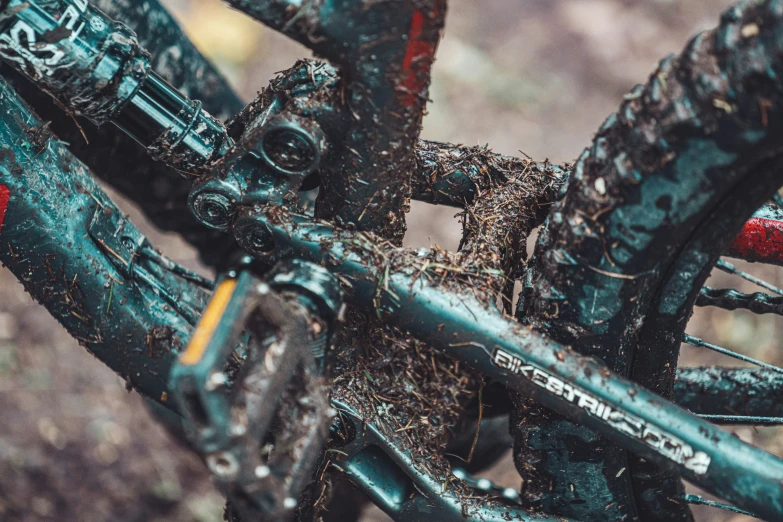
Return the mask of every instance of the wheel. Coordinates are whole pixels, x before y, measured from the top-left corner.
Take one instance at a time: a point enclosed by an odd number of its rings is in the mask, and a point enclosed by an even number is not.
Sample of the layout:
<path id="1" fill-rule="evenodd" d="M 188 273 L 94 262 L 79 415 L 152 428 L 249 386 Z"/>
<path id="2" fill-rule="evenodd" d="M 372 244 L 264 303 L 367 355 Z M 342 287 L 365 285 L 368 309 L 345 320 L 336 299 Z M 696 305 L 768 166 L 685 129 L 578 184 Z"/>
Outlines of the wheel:
<path id="1" fill-rule="evenodd" d="M 579 351 L 602 359 L 609 367 L 668 398 L 672 398 L 681 339 L 699 293 L 713 266 L 751 215 L 781 186 L 781 124 L 768 116 L 765 99 L 778 106 L 783 89 L 775 74 L 781 70 L 779 39 L 783 9 L 779 2 L 747 2 L 726 12 L 718 29 L 697 36 L 680 56 L 665 59 L 646 85 L 635 89 L 604 125 L 577 163 L 563 199 L 553 210 L 530 265 L 517 317 Z M 523 494 L 527 503 L 555 514 L 586 520 L 691 520 L 680 480 L 672 471 L 660 469 L 608 442 L 590 430 L 567 421 L 517 396 L 513 425 L 516 467 L 527 481 Z"/>

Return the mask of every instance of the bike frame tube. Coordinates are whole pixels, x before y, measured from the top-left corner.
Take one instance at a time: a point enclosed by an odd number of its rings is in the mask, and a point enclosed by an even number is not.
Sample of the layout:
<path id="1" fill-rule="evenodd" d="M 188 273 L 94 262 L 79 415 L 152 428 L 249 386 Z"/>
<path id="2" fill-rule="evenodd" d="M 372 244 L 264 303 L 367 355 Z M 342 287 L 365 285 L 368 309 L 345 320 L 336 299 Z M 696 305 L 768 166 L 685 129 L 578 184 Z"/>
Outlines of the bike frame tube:
<path id="1" fill-rule="evenodd" d="M 731 434 L 619 376 L 593 359 L 582 356 L 501 314 L 494 306 L 481 303 L 469 292 L 448 292 L 429 283 L 423 275 L 424 261 L 388 273 L 367 261 L 378 255 L 378 248 L 363 234 L 336 233 L 328 224 L 312 224 L 307 217 L 290 216 L 273 220 L 251 211 L 272 233 L 282 256 L 295 256 L 322 263 L 349 281 L 352 301 L 367 308 L 375 308 L 383 320 L 409 331 L 412 335 L 516 390 L 529 395 L 553 410 L 599 431 L 626 448 L 667 467 L 676 466 L 688 480 L 711 492 L 769 519 L 779 519 L 783 513 L 783 460 L 741 441 Z M 387 250 L 385 259 L 391 259 L 396 253 Z"/>
<path id="2" fill-rule="evenodd" d="M 319 195 L 318 215 L 351 224 L 362 230 L 371 230 L 401 245 L 404 233 L 405 201 L 409 193 L 408 174 L 415 166 L 414 150 L 426 103 L 432 65 L 446 15 L 446 0 L 420 0 L 416 2 L 359 2 L 342 0 L 312 4 L 289 0 L 226 0 L 231 6 L 314 50 L 317 55 L 325 57 L 340 68 L 343 80 L 341 102 L 348 127 L 343 137 L 334 140 L 333 160 L 321 167 L 322 191 Z"/>
<path id="3" fill-rule="evenodd" d="M 19 96 L 0 77 L 0 144 L 0 214 L 3 218 L 0 230 L 0 261 L 13 272 L 28 292 L 56 318 L 80 344 L 124 378 L 129 386 L 175 410 L 168 392 L 168 373 L 180 347 L 184 345 L 192 328 L 188 321 L 158 294 L 162 290 L 174 295 L 193 310 L 199 311 L 206 297 L 205 293 L 193 284 L 150 266 L 142 267 L 143 274 L 155 287 L 123 272 L 122 254 L 110 246 L 111 237 L 95 237 L 95 224 L 125 217 L 93 180 L 87 168 L 71 155 L 63 142 L 58 141 Z M 137 240 L 141 235 L 126 222 L 122 235 Z"/>
<path id="4" fill-rule="evenodd" d="M 59 138 L 69 143 L 69 150 L 90 168 L 95 176 L 107 182 L 137 204 L 149 219 L 159 228 L 179 233 L 198 250 L 204 263 L 212 266 L 226 261 L 234 244 L 224 235 L 204 228 L 188 210 L 187 197 L 192 180 L 175 172 L 163 163 L 152 159 L 144 148 L 114 125 L 97 127 L 87 120 L 77 117 L 79 125 L 38 86 L 6 64 L 0 64 L 0 73 L 45 122 L 50 120 L 52 129 Z M 203 108 L 220 119 L 227 118 L 242 109 L 243 103 L 216 70 L 196 49 L 173 18 L 158 0 L 139 0 L 132 2 L 112 0 L 91 0 L 90 4 L 105 12 L 112 19 L 119 20 L 135 32 L 142 46 L 149 51 L 152 69 L 189 98 L 203 101 Z"/>

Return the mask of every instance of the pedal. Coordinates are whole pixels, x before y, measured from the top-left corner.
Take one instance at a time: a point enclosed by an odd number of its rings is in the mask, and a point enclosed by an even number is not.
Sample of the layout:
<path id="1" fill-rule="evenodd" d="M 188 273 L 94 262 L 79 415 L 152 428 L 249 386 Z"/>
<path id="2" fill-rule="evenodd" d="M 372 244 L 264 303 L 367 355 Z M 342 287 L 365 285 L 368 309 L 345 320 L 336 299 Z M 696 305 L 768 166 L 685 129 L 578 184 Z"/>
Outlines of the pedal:
<path id="1" fill-rule="evenodd" d="M 227 274 L 219 283 L 188 344 L 172 371 L 170 387 L 189 426 L 189 438 L 204 458 L 217 483 L 238 511 L 252 520 L 284 520 L 291 517 L 300 494 L 311 480 L 327 438 L 332 415 L 323 363 L 329 337 L 342 304 L 338 282 L 325 269 L 310 263 L 294 261 L 279 265 L 264 279 L 257 278 L 249 269 Z M 236 354 L 245 351 L 244 360 Z"/>

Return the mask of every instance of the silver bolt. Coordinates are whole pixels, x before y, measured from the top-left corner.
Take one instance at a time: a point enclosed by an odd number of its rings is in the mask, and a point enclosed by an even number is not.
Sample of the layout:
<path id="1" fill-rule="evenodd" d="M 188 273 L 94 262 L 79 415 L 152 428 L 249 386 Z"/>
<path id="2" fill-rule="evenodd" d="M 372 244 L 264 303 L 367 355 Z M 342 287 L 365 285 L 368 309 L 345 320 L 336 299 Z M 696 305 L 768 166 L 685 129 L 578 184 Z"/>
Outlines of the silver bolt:
<path id="1" fill-rule="evenodd" d="M 220 477 L 230 477 L 235 475 L 239 469 L 238 463 L 233 455 L 228 452 L 217 452 L 208 455 L 206 460 L 209 468 L 213 473 Z"/>
<path id="2" fill-rule="evenodd" d="M 210 375 L 205 386 L 208 391 L 213 391 L 223 385 L 227 382 L 227 376 L 222 372 L 215 372 Z"/>
<path id="3" fill-rule="evenodd" d="M 234 206 L 228 197 L 222 194 L 213 192 L 205 192 L 197 195 L 193 203 L 193 208 L 196 215 L 201 222 L 213 228 L 224 229 L 230 224 L 233 216 Z"/>

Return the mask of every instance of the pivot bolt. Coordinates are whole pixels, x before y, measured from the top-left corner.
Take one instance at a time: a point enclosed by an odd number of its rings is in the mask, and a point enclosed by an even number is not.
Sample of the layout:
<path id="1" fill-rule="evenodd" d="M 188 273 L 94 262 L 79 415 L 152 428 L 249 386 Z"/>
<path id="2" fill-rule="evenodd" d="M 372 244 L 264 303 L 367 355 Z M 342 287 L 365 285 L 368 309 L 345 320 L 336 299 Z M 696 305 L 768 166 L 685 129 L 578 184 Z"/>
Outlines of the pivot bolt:
<path id="1" fill-rule="evenodd" d="M 234 206 L 228 197 L 220 193 L 204 192 L 197 195 L 193 202 L 193 210 L 199 220 L 206 225 L 218 229 L 226 229 L 230 224 L 233 216 Z"/>
<path id="2" fill-rule="evenodd" d="M 238 244 L 253 257 L 271 263 L 277 246 L 273 235 L 265 221 L 263 216 L 255 213 L 255 211 L 247 207 L 241 207 L 239 211 L 233 226 L 233 234 Z"/>
<path id="3" fill-rule="evenodd" d="M 239 464 L 234 456 L 225 450 L 220 452 L 212 453 L 207 455 L 206 460 L 208 468 L 217 476 L 223 478 L 230 478 L 236 475 L 239 470 Z"/>
<path id="4" fill-rule="evenodd" d="M 300 177 L 306 176 L 318 169 L 322 157 L 326 149 L 326 140 L 323 133 L 315 122 L 289 116 L 285 119 L 281 118 L 271 122 L 267 126 L 261 139 L 260 151 L 265 161 L 280 173 Z"/>
<path id="5" fill-rule="evenodd" d="M 316 154 L 310 144 L 299 134 L 289 129 L 279 129 L 266 134 L 264 142 L 264 152 L 267 156 L 276 166 L 282 170 L 299 172 L 308 169 L 313 163 Z"/>
<path id="6" fill-rule="evenodd" d="M 272 251 L 274 248 L 275 244 L 271 234 L 265 226 L 259 224 L 258 226 L 249 230 L 248 233 L 246 245 L 253 253 L 266 253 Z"/>

